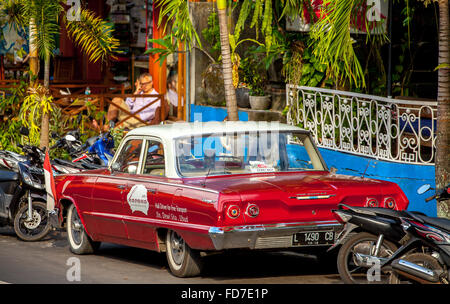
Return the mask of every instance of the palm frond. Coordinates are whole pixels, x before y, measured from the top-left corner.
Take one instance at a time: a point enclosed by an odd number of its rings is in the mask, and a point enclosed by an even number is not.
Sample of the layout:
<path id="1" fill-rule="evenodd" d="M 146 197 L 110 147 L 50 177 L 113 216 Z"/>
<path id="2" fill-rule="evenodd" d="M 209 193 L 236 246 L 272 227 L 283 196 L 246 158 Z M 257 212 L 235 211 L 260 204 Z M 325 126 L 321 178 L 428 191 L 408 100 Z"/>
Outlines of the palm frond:
<path id="1" fill-rule="evenodd" d="M 11 26 L 13 26 L 17 29 L 21 28 L 23 29 L 27 26 L 26 9 L 26 1 L 20 0 L 3 0 L 0 4 L 0 19 L 2 19 L 6 22 Z"/>
<path id="2" fill-rule="evenodd" d="M 34 0 L 31 4 L 31 8 L 29 11 L 29 16 L 34 22 L 36 31 L 31 32 L 32 37 L 30 37 L 35 42 L 35 46 L 37 47 L 39 56 L 46 60 L 51 56 L 53 51 L 56 47 L 56 37 L 59 33 L 59 26 L 58 21 L 59 15 L 62 10 L 62 8 L 58 1 L 50 0 Z"/>
<path id="3" fill-rule="evenodd" d="M 345 79 L 357 86 L 361 84 L 364 88 L 365 84 L 364 73 L 353 48 L 353 40 L 350 35 L 350 27 L 352 16 L 353 8 L 359 4 L 362 0 L 342 0 L 338 1 L 330 0 L 325 0 L 323 4 L 324 8 L 322 12 L 321 20 L 312 26 L 311 37 L 315 40 L 314 55 L 317 56 L 321 63 L 328 65 L 329 69 L 336 79 L 343 81 Z"/>
<path id="4" fill-rule="evenodd" d="M 114 52 L 117 51 L 119 44 L 119 40 L 113 37 L 113 33 L 114 29 L 108 22 L 98 17 L 96 17 L 94 13 L 88 10 L 82 9 L 80 12 L 80 21 L 69 21 L 65 18 L 64 20 L 66 24 L 68 34 L 81 49 L 88 55 L 91 62 L 97 62 L 98 60 L 105 61 L 107 57 L 114 56 Z"/>
<path id="5" fill-rule="evenodd" d="M 172 21 L 174 30 L 173 35 L 177 40 L 182 41 L 186 43 L 189 49 L 193 47 L 196 42 L 201 49 L 202 47 L 201 42 L 199 37 L 193 26 L 192 22 L 190 18 L 188 2 L 187 0 L 155 0 L 156 6 L 160 8 L 160 12 L 158 22 L 158 26 L 161 26 L 164 18 L 167 18 L 167 21 Z M 166 31 L 166 27 L 171 22 L 165 22 L 164 32 Z"/>

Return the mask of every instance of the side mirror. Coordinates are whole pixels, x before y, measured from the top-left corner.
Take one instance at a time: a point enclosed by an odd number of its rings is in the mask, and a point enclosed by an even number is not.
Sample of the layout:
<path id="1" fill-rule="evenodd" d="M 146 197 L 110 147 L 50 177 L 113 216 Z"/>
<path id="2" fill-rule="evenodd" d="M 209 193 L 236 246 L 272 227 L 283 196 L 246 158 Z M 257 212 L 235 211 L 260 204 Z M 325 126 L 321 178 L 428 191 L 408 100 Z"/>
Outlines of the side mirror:
<path id="1" fill-rule="evenodd" d="M 29 136 L 29 129 L 26 127 L 22 126 L 19 131 L 21 135 L 28 136 Z"/>
<path id="2" fill-rule="evenodd" d="M 337 168 L 333 167 L 330 168 L 330 173 L 333 174 L 334 174 L 339 170 Z"/>
<path id="3" fill-rule="evenodd" d="M 51 135 L 52 138 L 54 139 L 58 139 L 59 137 L 57 133 L 56 132 L 52 132 Z"/>
<path id="4" fill-rule="evenodd" d="M 112 163 L 110 167 L 109 168 L 109 169 L 111 173 L 111 174 L 120 169 L 120 165 L 116 162 L 114 163 Z"/>
<path id="5" fill-rule="evenodd" d="M 77 124 L 78 126 L 81 122 L 82 118 L 82 113 L 80 112 L 77 117 Z"/>
<path id="6" fill-rule="evenodd" d="M 76 138 L 72 135 L 66 135 L 65 138 L 66 140 L 71 142 L 76 141 Z"/>
<path id="7" fill-rule="evenodd" d="M 417 194 L 419 194 L 419 195 L 424 193 L 431 189 L 431 185 L 429 184 L 425 184 L 423 185 L 417 189 Z"/>

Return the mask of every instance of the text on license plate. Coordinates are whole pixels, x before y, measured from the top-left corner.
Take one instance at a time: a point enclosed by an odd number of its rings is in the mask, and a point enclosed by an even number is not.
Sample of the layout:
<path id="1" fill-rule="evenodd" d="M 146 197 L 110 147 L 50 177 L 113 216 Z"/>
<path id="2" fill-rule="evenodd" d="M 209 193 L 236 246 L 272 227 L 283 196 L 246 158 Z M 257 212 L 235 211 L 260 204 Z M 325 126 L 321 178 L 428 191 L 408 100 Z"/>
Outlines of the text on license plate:
<path id="1" fill-rule="evenodd" d="M 294 246 L 299 246 L 328 245 L 333 245 L 334 243 L 335 236 L 334 231 L 312 231 L 308 232 L 300 232 L 293 235 L 293 240 L 292 242 Z"/>

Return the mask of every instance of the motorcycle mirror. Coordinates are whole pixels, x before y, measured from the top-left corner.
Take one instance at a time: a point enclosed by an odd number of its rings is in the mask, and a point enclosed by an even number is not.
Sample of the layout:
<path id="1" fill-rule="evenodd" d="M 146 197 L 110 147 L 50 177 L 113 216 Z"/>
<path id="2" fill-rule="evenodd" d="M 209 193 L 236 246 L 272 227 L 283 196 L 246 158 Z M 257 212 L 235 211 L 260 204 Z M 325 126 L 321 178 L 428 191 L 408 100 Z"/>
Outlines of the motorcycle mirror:
<path id="1" fill-rule="evenodd" d="M 58 139 L 59 137 L 57 133 L 56 132 L 52 132 L 51 135 L 53 139 Z"/>
<path id="2" fill-rule="evenodd" d="M 431 189 L 431 185 L 429 184 L 425 184 L 423 185 L 417 189 L 417 194 L 422 194 L 426 192 Z"/>
<path id="3" fill-rule="evenodd" d="M 76 141 L 76 138 L 72 135 L 69 134 L 65 136 L 65 138 L 66 140 L 71 142 Z"/>
<path id="4" fill-rule="evenodd" d="M 82 113 L 80 112 L 77 117 L 77 124 L 78 126 L 81 122 L 82 118 Z"/>
<path id="5" fill-rule="evenodd" d="M 112 119 L 110 122 L 109 120 L 109 128 L 112 129 L 115 127 L 115 123 Z"/>
<path id="6" fill-rule="evenodd" d="M 28 136 L 29 136 L 29 129 L 26 127 L 22 126 L 19 131 L 21 135 Z"/>

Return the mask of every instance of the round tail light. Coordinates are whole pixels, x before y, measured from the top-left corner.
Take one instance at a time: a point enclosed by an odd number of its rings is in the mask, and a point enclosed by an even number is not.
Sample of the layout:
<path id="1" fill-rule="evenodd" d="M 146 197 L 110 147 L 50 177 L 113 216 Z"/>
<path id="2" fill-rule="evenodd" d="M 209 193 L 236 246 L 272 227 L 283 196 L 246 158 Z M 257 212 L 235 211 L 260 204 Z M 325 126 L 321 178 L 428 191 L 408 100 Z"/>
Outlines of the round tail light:
<path id="1" fill-rule="evenodd" d="M 259 207 L 255 204 L 249 204 L 246 209 L 246 215 L 253 218 L 259 215 Z"/>
<path id="2" fill-rule="evenodd" d="M 384 200 L 384 206 L 385 208 L 394 209 L 396 206 L 395 200 L 393 198 L 389 197 Z"/>
<path id="3" fill-rule="evenodd" d="M 226 213 L 229 218 L 234 219 L 238 218 L 240 214 L 240 208 L 238 206 L 234 205 L 230 205 L 228 208 Z"/>
<path id="4" fill-rule="evenodd" d="M 374 198 L 368 198 L 366 204 L 367 207 L 378 207 L 379 205 L 378 201 Z"/>

